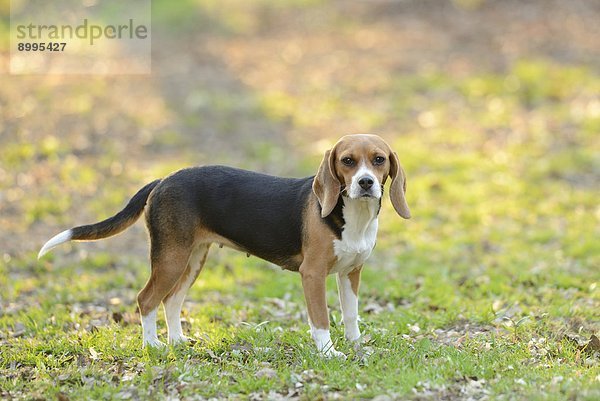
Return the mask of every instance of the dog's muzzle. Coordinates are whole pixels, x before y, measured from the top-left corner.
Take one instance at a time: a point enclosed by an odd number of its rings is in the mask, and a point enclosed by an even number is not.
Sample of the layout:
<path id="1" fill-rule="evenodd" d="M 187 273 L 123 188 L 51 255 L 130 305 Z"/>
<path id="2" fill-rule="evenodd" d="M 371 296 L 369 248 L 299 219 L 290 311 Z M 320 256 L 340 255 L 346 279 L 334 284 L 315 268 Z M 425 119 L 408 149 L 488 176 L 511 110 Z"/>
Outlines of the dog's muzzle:
<path id="1" fill-rule="evenodd" d="M 374 196 L 373 194 L 372 187 L 373 189 L 374 180 L 372 177 L 367 175 L 362 177 L 358 179 L 358 184 L 360 188 L 359 194 L 361 198 L 369 198 Z"/>
<path id="2" fill-rule="evenodd" d="M 380 186 L 375 177 L 369 174 L 365 174 L 354 178 L 350 189 L 349 194 L 351 198 L 377 198 L 381 197 L 381 190 Z"/>

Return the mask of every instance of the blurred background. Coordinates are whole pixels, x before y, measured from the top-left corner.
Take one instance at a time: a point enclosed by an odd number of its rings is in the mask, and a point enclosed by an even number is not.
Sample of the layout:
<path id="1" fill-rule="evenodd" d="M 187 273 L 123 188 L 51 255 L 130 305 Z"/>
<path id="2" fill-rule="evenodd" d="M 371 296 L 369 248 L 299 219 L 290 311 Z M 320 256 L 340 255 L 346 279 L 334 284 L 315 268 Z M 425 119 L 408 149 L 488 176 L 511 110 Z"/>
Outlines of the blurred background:
<path id="1" fill-rule="evenodd" d="M 152 1 L 152 74 L 102 76 L 8 75 L 8 1 L 3 0 L 0 7 L 0 255 L 6 263 L 16 258 L 33 257 L 45 240 L 62 229 L 113 215 L 144 183 L 187 165 L 226 164 L 287 176 L 313 175 L 324 151 L 345 133 L 379 132 L 397 151 L 408 175 L 408 199 L 414 218 L 400 223 L 386 202 L 382 225 L 382 248 L 405 255 L 404 263 L 478 266 L 485 255 L 506 255 L 504 263 L 533 268 L 536 263 L 522 255 L 544 255 L 545 264 L 589 271 L 599 258 L 592 239 L 598 236 L 598 201 L 600 109 L 600 2 L 592 0 L 406 0 L 336 1 L 314 0 L 255 1 L 231 0 Z M 137 224 L 131 233 L 84 248 L 122 251 L 135 257 L 147 254 L 143 224 Z M 79 257 L 72 248 L 65 247 L 62 253 Z"/>
<path id="2" fill-rule="evenodd" d="M 252 391 L 298 394 L 298 378 L 311 371 L 303 399 L 329 399 L 320 393 L 340 389 L 340 398 L 369 398 L 381 391 L 417 399 L 489 398 L 499 394 L 518 399 L 597 399 L 598 358 L 585 348 L 600 331 L 600 203 L 600 0 L 375 0 L 353 1 L 299 0 L 152 0 L 152 75 L 9 75 L 9 0 L 0 0 L 0 355 L 1 375 L 9 398 L 22 389 L 27 399 L 54 394 L 60 399 L 116 393 L 124 386 L 122 400 L 168 384 L 178 398 L 181 381 L 203 380 L 186 389 L 211 397 L 232 390 L 254 400 Z M 135 296 L 149 276 L 148 245 L 142 220 L 117 237 L 86 244 L 65 244 L 38 262 L 37 253 L 44 242 L 61 230 L 113 216 L 145 183 L 189 165 L 226 164 L 284 176 L 314 175 L 325 151 L 342 135 L 361 132 L 380 133 L 398 153 L 408 178 L 407 198 L 413 218 L 401 220 L 384 198 L 377 245 L 362 274 L 360 311 L 365 345 L 376 352 L 370 362 L 336 365 L 308 362 L 309 343 L 302 289 L 295 273 L 273 273 L 266 262 L 213 246 L 207 266 L 188 296 L 184 309 L 184 331 L 200 342 L 182 360 L 183 373 L 164 370 L 142 355 Z M 328 296 L 336 348 L 352 352 L 343 339 L 334 278 L 330 277 Z M 258 350 L 276 348 L 274 367 L 283 379 L 255 379 L 272 355 Z M 213 366 L 229 371 L 211 384 L 203 377 Z M 159 318 L 161 337 L 167 330 Z M 255 354 L 247 344 L 258 344 Z"/>

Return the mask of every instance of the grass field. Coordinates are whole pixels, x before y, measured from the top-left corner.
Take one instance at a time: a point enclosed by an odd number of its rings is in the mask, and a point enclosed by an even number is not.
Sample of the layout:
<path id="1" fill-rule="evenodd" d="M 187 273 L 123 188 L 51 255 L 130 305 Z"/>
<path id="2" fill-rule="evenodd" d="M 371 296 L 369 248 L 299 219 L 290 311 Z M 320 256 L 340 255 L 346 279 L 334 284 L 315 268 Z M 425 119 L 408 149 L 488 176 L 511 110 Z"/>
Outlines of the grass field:
<path id="1" fill-rule="evenodd" d="M 320 25 L 300 40 L 280 25 L 279 12 L 307 15 L 332 7 L 328 2 L 292 1 L 280 9 L 266 5 L 231 14 L 203 1 L 202 15 L 220 24 L 199 32 L 212 38 L 193 64 L 203 73 L 182 84 L 170 78 L 85 78 L 1 77 L 0 167 L 0 398 L 10 400 L 282 399 L 473 400 L 600 400 L 600 209 L 598 202 L 600 167 L 600 77 L 594 64 L 520 54 L 500 68 L 446 69 L 433 64 L 400 72 L 386 59 L 374 60 L 382 75 L 373 78 L 368 65 L 357 64 L 356 75 L 337 75 L 340 59 L 324 57 L 318 67 L 308 62 L 282 68 L 288 58 L 264 58 L 284 45 L 259 30 L 258 15 L 288 35 L 283 43 L 329 43 L 304 53 L 327 51 L 329 45 L 343 50 L 345 62 L 366 49 L 347 43 L 344 38 L 365 28 L 347 14 L 335 18 L 334 34 Z M 362 341 L 357 348 L 345 342 L 334 279 L 328 285 L 333 341 L 348 360 L 320 358 L 310 338 L 299 275 L 278 269 L 256 258 L 214 247 L 184 306 L 184 331 L 197 342 L 163 351 L 143 349 L 135 298 L 149 275 L 143 222 L 120 236 L 100 243 L 64 245 L 38 262 L 36 253 L 47 238 L 63 229 L 112 215 L 146 182 L 189 164 L 222 163 L 293 176 L 313 175 L 324 150 L 347 131 L 379 131 L 397 151 L 408 176 L 407 198 L 414 218 L 402 221 L 384 199 L 377 246 L 364 271 L 360 302 Z M 166 336 L 165 322 L 159 319 L 159 335 Z M 163 18 L 178 19 L 177 8 Z M 229 78 L 218 75 L 225 64 Z M 159 60 L 154 68 L 168 70 Z M 221 60 L 213 64 L 216 49 Z"/>

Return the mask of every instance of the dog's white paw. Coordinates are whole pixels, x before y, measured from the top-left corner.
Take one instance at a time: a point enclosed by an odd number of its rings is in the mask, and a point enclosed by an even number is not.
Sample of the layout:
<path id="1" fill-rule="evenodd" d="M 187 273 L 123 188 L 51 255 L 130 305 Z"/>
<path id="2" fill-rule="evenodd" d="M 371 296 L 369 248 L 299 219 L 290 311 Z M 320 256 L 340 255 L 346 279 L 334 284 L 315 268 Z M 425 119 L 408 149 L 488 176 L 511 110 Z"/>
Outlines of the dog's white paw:
<path id="1" fill-rule="evenodd" d="M 169 344 L 176 345 L 182 343 L 186 343 L 191 340 L 187 337 L 183 335 L 179 336 L 169 337 Z"/>
<path id="2" fill-rule="evenodd" d="M 169 343 L 174 346 L 181 345 L 189 344 L 192 345 L 196 343 L 196 340 L 195 340 L 183 335 L 175 337 L 173 337 L 169 338 Z"/>
<path id="3" fill-rule="evenodd" d="M 347 358 L 345 354 L 341 352 L 336 350 L 332 347 L 328 349 L 321 352 L 323 352 L 323 356 L 328 359 L 335 358 L 339 358 L 343 360 L 346 360 Z"/>
<path id="4" fill-rule="evenodd" d="M 346 355 L 334 349 L 333 343 L 331 339 L 329 329 L 317 329 L 311 326 L 311 335 L 314 341 L 318 351 L 326 358 L 341 358 L 346 359 Z"/>
<path id="5" fill-rule="evenodd" d="M 144 339 L 143 346 L 157 349 L 161 349 L 166 347 L 167 345 L 164 343 L 158 340 L 158 338 L 152 338 L 148 339 Z"/>

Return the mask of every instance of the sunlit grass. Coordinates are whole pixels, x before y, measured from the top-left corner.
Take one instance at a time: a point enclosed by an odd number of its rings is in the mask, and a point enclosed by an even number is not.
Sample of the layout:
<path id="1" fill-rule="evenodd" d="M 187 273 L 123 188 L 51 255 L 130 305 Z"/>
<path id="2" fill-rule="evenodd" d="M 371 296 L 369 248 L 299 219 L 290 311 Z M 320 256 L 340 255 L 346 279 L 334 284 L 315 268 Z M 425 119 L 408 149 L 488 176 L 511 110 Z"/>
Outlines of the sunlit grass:
<path id="1" fill-rule="evenodd" d="M 600 114 L 600 77 L 590 69 L 542 60 L 521 59 L 501 73 L 479 72 L 459 77 L 431 67 L 411 72 L 381 74 L 369 90 L 360 81 L 314 69 L 291 79 L 303 82 L 292 91 L 285 85 L 263 86 L 244 75 L 251 95 L 192 87 L 187 102 L 217 115 L 215 125 L 223 135 L 237 132 L 239 110 L 307 135 L 294 138 L 294 176 L 313 174 L 325 146 L 342 134 L 331 127 L 363 127 L 382 132 L 397 151 L 408 176 L 408 200 L 414 218 L 402 221 L 384 199 L 377 248 L 364 270 L 361 295 L 363 341 L 359 349 L 345 342 L 333 276 L 328 282 L 333 337 L 337 348 L 348 355 L 348 360 L 324 360 L 317 355 L 309 335 L 300 277 L 239 253 L 212 247 L 207 266 L 190 292 L 184 309 L 184 329 L 197 343 L 161 351 L 143 350 L 135 299 L 150 273 L 144 248 L 132 250 L 127 246 L 137 233 L 129 232 L 102 244 L 66 244 L 41 261 L 36 260 L 37 243 L 28 234 L 43 226 L 48 232 L 104 218 L 119 210 L 141 185 L 187 165 L 206 161 L 250 167 L 269 166 L 271 172 L 289 168 L 290 153 L 261 138 L 243 143 L 245 159 L 212 153 L 214 149 L 188 146 L 194 140 L 169 124 L 175 112 L 159 92 L 130 94 L 96 78 L 75 84 L 43 82 L 9 110 L 17 128 L 4 131 L 0 156 L 0 197 L 16 220 L 1 216 L 3 227 L 24 243 L 22 252 L 0 254 L 0 395 L 17 399 L 56 398 L 60 392 L 71 399 L 275 398 L 280 395 L 304 399 L 366 399 L 385 394 L 398 399 L 456 399 L 487 396 L 491 399 L 596 400 L 600 395 L 599 352 L 583 347 L 599 331 L 600 277 L 598 185 Z M 299 10 L 319 4 L 311 0 L 245 3 L 236 1 L 153 2 L 157 25 L 177 21 L 182 32 L 195 24 L 228 37 L 259 31 L 257 9 L 267 15 L 279 6 Z M 176 113 L 185 128 L 202 129 L 203 115 L 194 108 Z M 37 120 L 31 114 L 39 109 L 54 111 Z M 158 331 L 164 339 L 167 330 L 161 318 Z M 115 141 L 111 128 L 125 136 Z M 270 69 L 260 76 L 270 82 Z"/>

